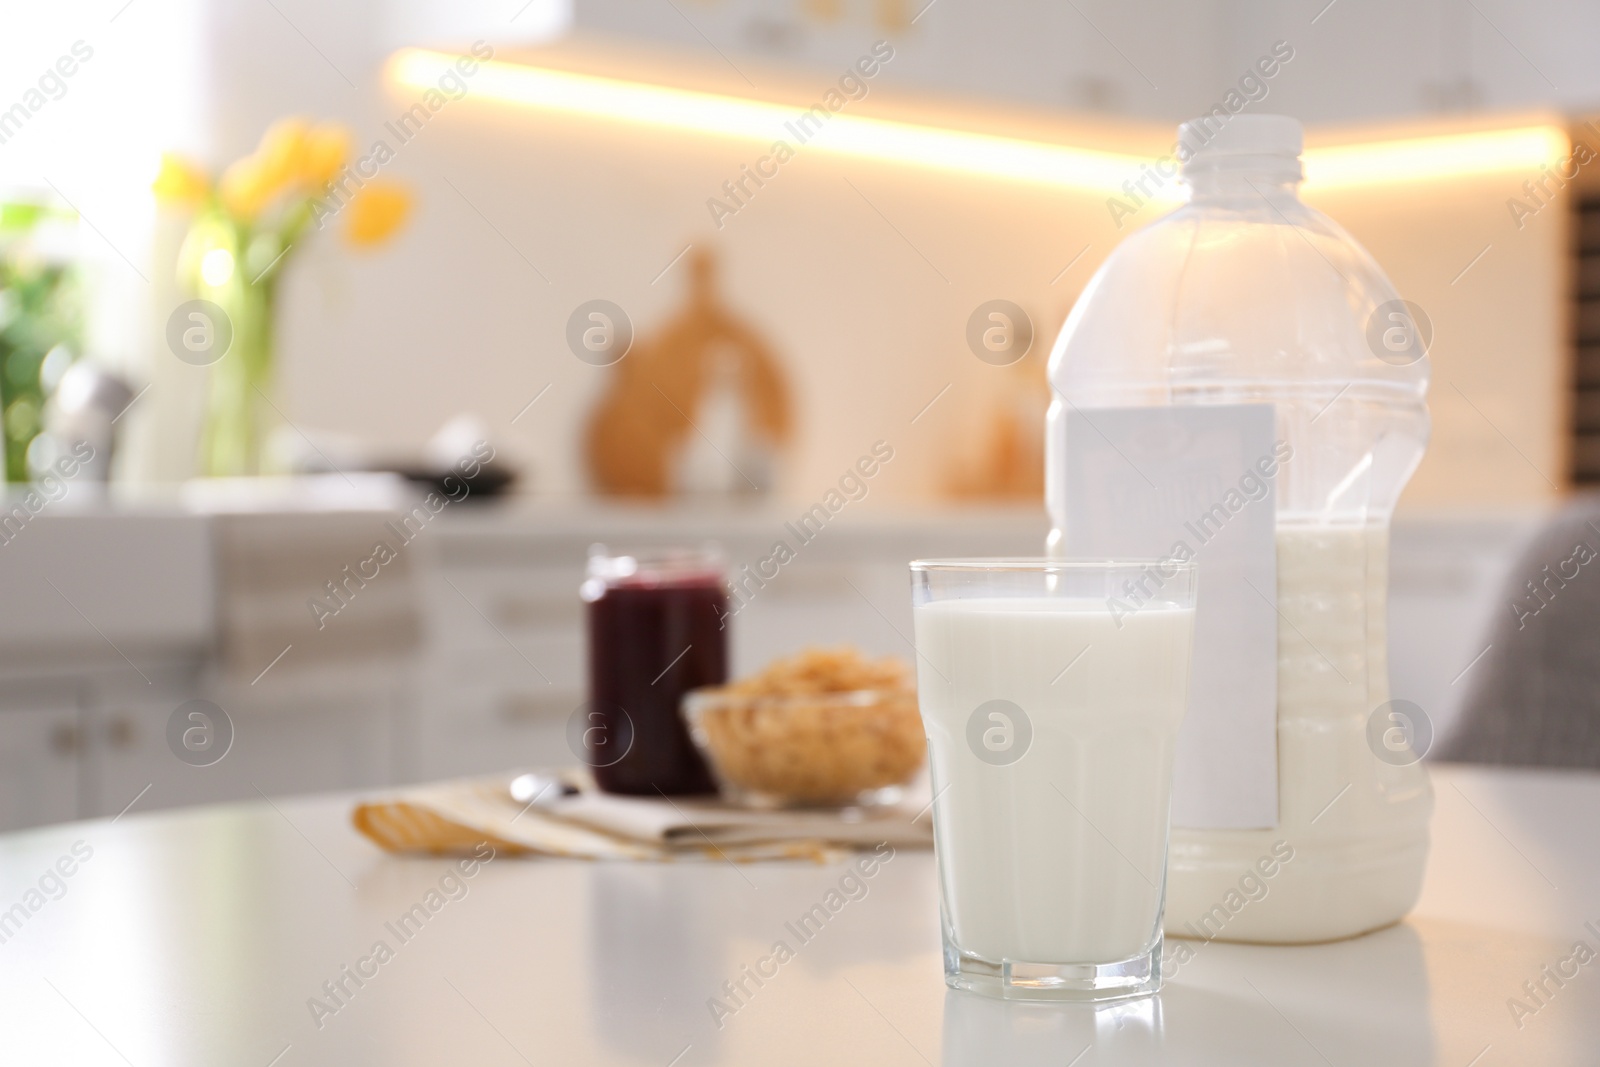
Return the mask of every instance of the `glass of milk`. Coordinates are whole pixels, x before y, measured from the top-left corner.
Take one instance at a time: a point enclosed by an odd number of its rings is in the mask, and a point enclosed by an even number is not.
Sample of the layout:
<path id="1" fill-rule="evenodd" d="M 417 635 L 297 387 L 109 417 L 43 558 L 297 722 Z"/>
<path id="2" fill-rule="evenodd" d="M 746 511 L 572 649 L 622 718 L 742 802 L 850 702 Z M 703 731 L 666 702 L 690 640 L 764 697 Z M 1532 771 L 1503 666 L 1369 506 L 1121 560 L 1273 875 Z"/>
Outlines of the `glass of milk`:
<path id="1" fill-rule="evenodd" d="M 1006 998 L 1100 1000 L 1154 993 L 1159 988 L 1173 756 L 1188 691 L 1197 574 L 1194 563 L 1175 560 L 953 559 L 911 563 L 919 703 L 928 738 L 946 977 L 949 986 Z"/>

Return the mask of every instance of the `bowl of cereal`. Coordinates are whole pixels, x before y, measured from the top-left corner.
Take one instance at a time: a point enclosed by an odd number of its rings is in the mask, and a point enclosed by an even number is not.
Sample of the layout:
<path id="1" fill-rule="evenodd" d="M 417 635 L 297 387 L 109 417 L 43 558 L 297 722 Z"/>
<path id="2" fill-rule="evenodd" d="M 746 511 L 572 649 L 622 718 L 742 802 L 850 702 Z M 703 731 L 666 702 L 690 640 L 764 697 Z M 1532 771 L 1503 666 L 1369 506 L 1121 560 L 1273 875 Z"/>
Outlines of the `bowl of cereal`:
<path id="1" fill-rule="evenodd" d="M 687 695 L 682 709 L 694 738 L 730 799 L 760 806 L 843 806 L 893 802 L 922 766 L 925 753 L 924 733 L 908 668 L 893 658 L 870 660 L 851 649 L 809 649 L 795 656 L 778 660 L 756 675 L 719 687 L 696 690 Z"/>

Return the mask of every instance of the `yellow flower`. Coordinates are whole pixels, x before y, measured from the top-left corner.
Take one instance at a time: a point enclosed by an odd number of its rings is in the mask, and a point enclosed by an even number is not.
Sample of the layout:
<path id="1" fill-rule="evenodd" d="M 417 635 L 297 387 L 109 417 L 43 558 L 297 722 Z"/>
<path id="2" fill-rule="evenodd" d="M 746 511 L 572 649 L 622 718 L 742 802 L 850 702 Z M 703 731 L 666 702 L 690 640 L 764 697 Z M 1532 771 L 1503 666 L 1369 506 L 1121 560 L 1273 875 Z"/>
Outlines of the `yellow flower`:
<path id="1" fill-rule="evenodd" d="M 348 207 L 348 221 L 345 233 L 348 240 L 357 247 L 371 247 L 383 242 L 399 229 L 411 210 L 412 198 L 408 189 L 396 183 L 377 180 L 365 184 L 355 195 Z"/>
<path id="2" fill-rule="evenodd" d="M 224 171 L 218 187 L 223 204 L 235 217 L 252 220 L 267 205 L 276 190 L 268 180 L 267 174 L 257 156 L 247 156 L 232 164 Z"/>
<path id="3" fill-rule="evenodd" d="M 181 157 L 171 153 L 163 153 L 160 171 L 152 186 L 153 191 L 160 202 L 171 206 L 190 207 L 196 206 L 203 201 L 209 190 L 209 180 L 201 169 Z"/>
<path id="4" fill-rule="evenodd" d="M 269 198 L 293 182 L 297 181 L 304 165 L 309 127 L 305 120 L 292 117 L 279 120 L 271 125 L 263 135 L 255 154 L 262 182 L 265 186 Z"/>
<path id="5" fill-rule="evenodd" d="M 310 130 L 306 138 L 300 180 L 309 191 L 319 195 L 340 171 L 349 155 L 352 138 L 348 130 L 337 123 L 322 123 Z"/>

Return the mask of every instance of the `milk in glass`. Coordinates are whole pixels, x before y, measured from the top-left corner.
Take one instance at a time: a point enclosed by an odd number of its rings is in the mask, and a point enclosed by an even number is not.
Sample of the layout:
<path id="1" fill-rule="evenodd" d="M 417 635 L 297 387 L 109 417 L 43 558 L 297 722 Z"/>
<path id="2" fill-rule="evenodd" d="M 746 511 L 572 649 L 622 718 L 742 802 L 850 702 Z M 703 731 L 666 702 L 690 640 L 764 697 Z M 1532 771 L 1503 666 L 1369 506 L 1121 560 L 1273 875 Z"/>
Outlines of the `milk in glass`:
<path id="1" fill-rule="evenodd" d="M 1193 611 L 1154 603 L 1124 614 L 1101 598 L 982 597 L 921 603 L 914 607 L 920 704 L 929 742 L 944 920 L 962 951 L 989 960 L 1064 964 L 1128 959 L 1149 951 L 1159 936 L 1173 748 L 1185 708 Z"/>

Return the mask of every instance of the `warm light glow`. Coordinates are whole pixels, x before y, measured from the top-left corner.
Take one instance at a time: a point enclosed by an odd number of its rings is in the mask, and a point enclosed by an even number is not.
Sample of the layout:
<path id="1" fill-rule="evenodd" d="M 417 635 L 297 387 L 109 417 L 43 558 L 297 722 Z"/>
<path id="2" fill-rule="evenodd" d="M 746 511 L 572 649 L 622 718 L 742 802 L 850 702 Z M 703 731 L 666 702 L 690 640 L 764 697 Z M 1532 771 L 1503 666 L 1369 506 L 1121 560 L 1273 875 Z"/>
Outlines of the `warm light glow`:
<path id="1" fill-rule="evenodd" d="M 747 139 L 767 144 L 782 140 L 797 149 L 802 142 L 845 155 L 1119 195 L 1152 159 L 1133 155 L 836 113 L 814 130 L 800 128 L 801 107 L 499 61 L 484 61 L 470 79 L 469 96 L 690 132 Z M 1352 185 L 1442 179 L 1477 173 L 1537 170 L 1544 163 L 1553 166 L 1570 151 L 1565 132 L 1551 125 L 1313 149 L 1305 153 L 1306 186 L 1316 190 Z M 416 91 L 435 88 L 459 57 L 434 51 L 404 49 L 390 58 L 390 77 Z M 1158 200 L 1180 195 L 1174 182 L 1157 193 Z"/>
<path id="2" fill-rule="evenodd" d="M 801 140 L 795 131 L 804 112 L 801 107 L 488 60 L 469 80 L 469 95 L 577 114 L 636 122 L 661 128 L 750 139 L 768 145 L 780 139 L 798 149 Z M 1100 191 L 1115 188 L 1136 175 L 1144 160 L 1136 156 L 860 117 L 843 112 L 830 115 L 820 131 L 799 130 L 815 138 L 808 143 L 834 153 Z M 396 82 L 416 90 L 435 88 L 457 56 L 407 48 L 391 58 L 390 75 Z"/>
<path id="3" fill-rule="evenodd" d="M 1437 180 L 1470 174 L 1514 171 L 1536 176 L 1541 164 L 1553 167 L 1569 155 L 1570 145 L 1566 132 L 1550 125 L 1427 137 L 1307 150 L 1304 157 L 1306 186 L 1317 190 L 1350 185 Z"/>

